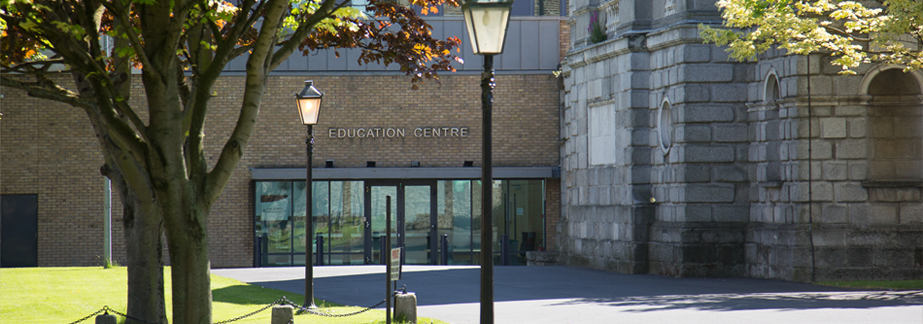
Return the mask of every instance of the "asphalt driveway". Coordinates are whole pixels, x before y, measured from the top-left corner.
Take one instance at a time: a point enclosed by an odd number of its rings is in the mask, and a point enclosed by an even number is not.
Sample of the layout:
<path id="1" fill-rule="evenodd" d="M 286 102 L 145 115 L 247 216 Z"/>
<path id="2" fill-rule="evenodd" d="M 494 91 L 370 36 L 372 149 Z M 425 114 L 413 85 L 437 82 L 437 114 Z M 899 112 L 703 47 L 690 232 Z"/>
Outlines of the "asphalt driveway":
<path id="1" fill-rule="evenodd" d="M 706 278 L 678 278 L 650 275 L 628 275 L 587 269 L 558 266 L 540 267 L 498 267 L 494 269 L 495 319 L 496 323 L 731 323 L 856 323 L 923 324 L 923 290 L 905 291 L 880 291 L 845 289 L 774 280 L 736 278 L 728 279 Z M 403 278 L 397 284 L 417 294 L 419 315 L 458 324 L 479 322 L 480 270 L 478 266 L 404 266 Z M 349 305 L 370 306 L 382 300 L 385 295 L 383 266 L 325 266 L 314 268 L 316 298 Z M 274 268 L 214 269 L 214 274 L 261 286 L 299 293 L 304 293 L 304 267 L 299 267 Z"/>

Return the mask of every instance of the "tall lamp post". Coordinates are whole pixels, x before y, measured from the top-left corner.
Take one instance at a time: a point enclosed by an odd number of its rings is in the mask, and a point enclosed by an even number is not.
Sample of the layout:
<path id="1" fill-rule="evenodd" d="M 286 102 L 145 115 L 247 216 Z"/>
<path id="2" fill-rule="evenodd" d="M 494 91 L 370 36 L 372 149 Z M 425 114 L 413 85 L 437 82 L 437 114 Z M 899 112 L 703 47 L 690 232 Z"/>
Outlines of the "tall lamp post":
<path id="1" fill-rule="evenodd" d="M 307 160 L 306 173 L 306 205 L 305 244 L 305 298 L 304 307 L 311 308 L 317 308 L 314 302 L 313 279 L 313 182 L 312 172 L 313 167 L 312 163 L 314 138 L 313 127 L 317 122 L 323 94 L 314 87 L 312 80 L 306 80 L 304 87 L 300 92 L 295 94 L 296 101 L 303 124 L 307 126 L 306 151 Z"/>
<path id="2" fill-rule="evenodd" d="M 495 86 L 493 66 L 493 56 L 502 53 L 513 0 L 468 0 L 462 7 L 463 12 L 474 55 L 484 55 L 484 70 L 481 81 L 482 97 L 482 169 L 481 262 L 480 324 L 494 323 L 493 265 L 492 240 L 492 200 L 493 196 L 492 171 L 492 140 L 491 131 L 492 123 L 491 119 L 493 98 L 492 91 Z"/>

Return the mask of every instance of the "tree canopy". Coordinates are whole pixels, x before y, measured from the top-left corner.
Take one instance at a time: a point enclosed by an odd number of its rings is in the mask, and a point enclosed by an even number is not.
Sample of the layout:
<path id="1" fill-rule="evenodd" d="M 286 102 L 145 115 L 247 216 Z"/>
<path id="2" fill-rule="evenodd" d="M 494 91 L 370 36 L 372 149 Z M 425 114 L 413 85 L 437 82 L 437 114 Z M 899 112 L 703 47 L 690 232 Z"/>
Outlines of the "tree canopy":
<path id="1" fill-rule="evenodd" d="M 388 0 L 369 0 L 366 8 L 354 8 L 349 0 L 11 0 L 0 0 L 0 85 L 25 91 L 31 96 L 66 103 L 85 111 L 98 139 L 105 163 L 99 170 L 112 181 L 122 201 L 128 263 L 128 315 L 154 322 L 165 323 L 162 237 L 165 233 L 172 269 L 173 323 L 211 323 L 211 306 L 207 220 L 212 204 L 219 198 L 246 149 L 256 124 L 269 73 L 294 53 L 323 49 L 360 48 L 360 63 L 396 64 L 416 84 L 436 77 L 438 71 L 454 71 L 450 63 L 460 60 L 450 53 L 461 44 L 457 36 L 442 40 L 432 38 L 431 28 L 410 5 L 424 13 L 437 10 L 443 4 L 458 6 L 458 0 L 412 0 L 404 3 Z M 232 132 L 224 139 L 217 161 L 208 164 L 205 154 L 205 125 L 212 89 L 228 62 L 245 54 L 247 63 L 241 106 Z M 144 93 L 133 92 L 132 79 L 140 77 Z M 144 104 L 132 107 L 131 96 L 143 94 Z"/>
<path id="2" fill-rule="evenodd" d="M 860 64 L 873 62 L 906 66 L 909 70 L 923 68 L 923 2 L 916 0 L 839 1 L 831 0 L 720 0 L 715 4 L 720 8 L 724 29 L 701 25 L 701 36 L 707 41 L 729 46 L 728 50 L 733 58 L 740 60 L 755 59 L 758 55 L 773 47 L 785 49 L 790 53 L 802 55 L 819 52 L 836 57 L 831 63 L 843 67 L 842 73 L 851 74 Z"/>

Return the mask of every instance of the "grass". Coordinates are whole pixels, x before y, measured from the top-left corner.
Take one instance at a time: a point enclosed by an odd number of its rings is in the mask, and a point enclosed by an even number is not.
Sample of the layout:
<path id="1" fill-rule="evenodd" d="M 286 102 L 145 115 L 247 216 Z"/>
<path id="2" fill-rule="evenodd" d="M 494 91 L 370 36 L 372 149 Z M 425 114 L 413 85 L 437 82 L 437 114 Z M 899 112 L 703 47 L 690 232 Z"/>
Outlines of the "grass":
<path id="1" fill-rule="evenodd" d="M 99 267 L 83 267 L 79 268 L 0 268 L 0 323 L 66 324 L 78 320 L 107 306 L 119 312 L 125 312 L 127 298 L 126 267 L 116 267 L 107 269 Z M 213 321 L 222 321 L 255 311 L 285 296 L 296 303 L 304 300 L 303 295 L 246 284 L 236 280 L 212 275 L 211 279 L 213 298 Z M 359 315 L 336 318 L 306 314 L 295 316 L 295 323 L 385 323 L 385 312 L 378 310 L 372 310 Z M 316 304 L 326 313 L 345 313 L 357 311 L 362 308 L 338 305 L 316 299 Z M 266 310 L 246 319 L 234 322 L 244 324 L 254 323 L 269 324 L 271 319 L 271 310 Z M 171 318 L 170 268 L 165 268 L 165 276 L 167 316 Z M 425 318 L 418 318 L 419 323 L 446 323 L 441 321 Z M 94 323 L 95 319 L 91 318 L 80 323 Z M 124 322 L 124 318 L 119 317 L 119 323 Z"/>
<path id="2" fill-rule="evenodd" d="M 831 281 L 817 282 L 821 285 L 842 287 L 861 288 L 886 289 L 905 290 L 918 290 L 923 289 L 923 280 L 896 280 L 894 281 Z"/>

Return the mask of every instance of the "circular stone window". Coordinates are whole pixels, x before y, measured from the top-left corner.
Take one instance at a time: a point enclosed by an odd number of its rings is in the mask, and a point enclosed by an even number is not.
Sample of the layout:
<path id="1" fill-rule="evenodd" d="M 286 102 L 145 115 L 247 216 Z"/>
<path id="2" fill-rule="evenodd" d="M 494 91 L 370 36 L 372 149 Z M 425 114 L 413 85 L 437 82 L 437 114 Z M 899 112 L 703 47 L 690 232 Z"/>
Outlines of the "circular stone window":
<path id="1" fill-rule="evenodd" d="M 658 113 L 658 122 L 657 127 L 659 131 L 660 145 L 664 154 L 668 153 L 672 145 L 673 133 L 673 129 L 671 113 L 671 106 L 668 100 L 664 100 L 663 104 L 660 107 Z"/>

